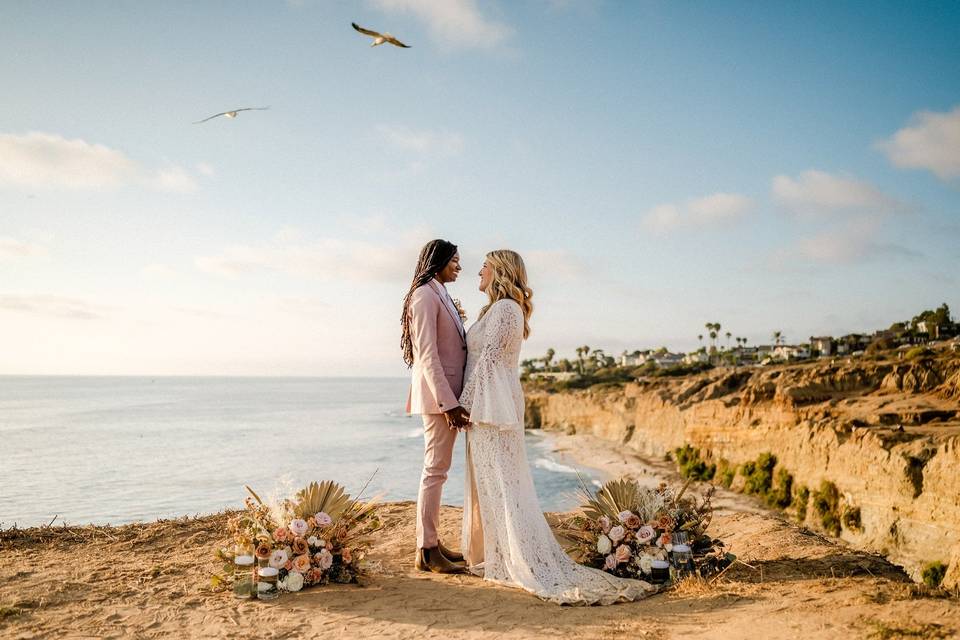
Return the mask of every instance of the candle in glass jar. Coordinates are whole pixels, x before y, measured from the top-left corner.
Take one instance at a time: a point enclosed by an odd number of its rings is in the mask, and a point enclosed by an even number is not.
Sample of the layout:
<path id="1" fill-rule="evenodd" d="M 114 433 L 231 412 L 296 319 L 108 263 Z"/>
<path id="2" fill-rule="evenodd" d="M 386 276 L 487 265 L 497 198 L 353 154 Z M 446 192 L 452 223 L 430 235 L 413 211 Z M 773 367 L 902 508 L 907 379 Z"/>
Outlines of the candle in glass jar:
<path id="1" fill-rule="evenodd" d="M 272 567 L 263 567 L 258 570 L 257 597 L 262 600 L 271 600 L 277 598 L 279 594 L 278 587 L 278 577 L 279 569 Z"/>
<path id="2" fill-rule="evenodd" d="M 665 560 L 653 560 L 651 563 L 651 581 L 656 584 L 661 584 L 665 583 L 669 580 L 670 570 L 669 572 L 670 564 Z"/>
<path id="3" fill-rule="evenodd" d="M 234 557 L 234 562 L 233 591 L 236 598 L 252 598 L 254 595 L 254 578 L 253 573 L 254 557 L 251 555 L 239 555 Z"/>

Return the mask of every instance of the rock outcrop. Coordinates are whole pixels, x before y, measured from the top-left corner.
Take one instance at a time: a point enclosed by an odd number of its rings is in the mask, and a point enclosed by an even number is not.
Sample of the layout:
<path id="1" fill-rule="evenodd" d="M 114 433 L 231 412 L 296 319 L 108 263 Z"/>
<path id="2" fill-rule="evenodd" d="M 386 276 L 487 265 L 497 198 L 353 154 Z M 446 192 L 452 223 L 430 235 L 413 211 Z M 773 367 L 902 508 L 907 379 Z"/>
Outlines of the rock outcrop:
<path id="1" fill-rule="evenodd" d="M 792 475 L 795 486 L 818 487 L 825 481 L 837 486 L 844 506 L 852 511 L 858 509 L 859 522 L 845 522 L 839 536 L 854 547 L 879 552 L 919 578 L 922 566 L 934 561 L 948 565 L 945 586 L 960 585 L 960 356 L 944 352 L 914 361 L 861 360 L 733 370 L 728 368 L 682 378 L 644 378 L 620 388 L 612 387 L 550 393 L 532 389 L 527 391 L 527 427 L 591 433 L 620 444 L 639 455 L 660 458 L 686 443 L 698 448 L 706 460 L 736 466 L 769 452 L 776 457 L 778 467 Z M 805 516 L 808 525 L 817 527 L 813 514 Z"/>

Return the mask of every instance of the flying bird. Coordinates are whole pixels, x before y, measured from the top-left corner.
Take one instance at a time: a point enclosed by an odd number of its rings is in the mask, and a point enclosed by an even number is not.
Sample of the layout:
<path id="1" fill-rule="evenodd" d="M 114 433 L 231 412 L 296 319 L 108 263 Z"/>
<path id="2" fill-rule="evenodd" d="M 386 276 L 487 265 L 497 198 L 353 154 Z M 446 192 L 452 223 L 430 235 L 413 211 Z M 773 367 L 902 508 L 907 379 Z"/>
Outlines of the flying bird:
<path id="1" fill-rule="evenodd" d="M 374 39 L 371 46 L 377 46 L 385 43 L 389 43 L 402 48 L 410 48 L 410 46 L 401 42 L 388 33 L 382 34 L 378 32 L 360 27 L 355 23 L 351 23 L 355 30 L 363 34 L 370 36 Z"/>
<path id="2" fill-rule="evenodd" d="M 267 110 L 271 107 L 266 107 L 241 108 L 216 114 L 202 120 L 194 122 L 193 124 L 199 124 L 213 119 L 222 116 L 232 119 L 237 117 L 240 112 L 254 110 Z"/>

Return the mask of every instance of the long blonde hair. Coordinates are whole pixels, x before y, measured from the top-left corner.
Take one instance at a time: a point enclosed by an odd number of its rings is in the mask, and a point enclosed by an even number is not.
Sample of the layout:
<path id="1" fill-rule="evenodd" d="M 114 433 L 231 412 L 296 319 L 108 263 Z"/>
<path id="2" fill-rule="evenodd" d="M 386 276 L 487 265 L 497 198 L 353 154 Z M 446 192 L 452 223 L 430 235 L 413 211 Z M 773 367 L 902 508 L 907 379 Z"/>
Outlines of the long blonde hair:
<path id="1" fill-rule="evenodd" d="M 481 319 L 484 315 L 495 302 L 504 299 L 513 300 L 519 304 L 523 313 L 524 321 L 523 336 L 525 340 L 530 334 L 529 319 L 533 310 L 532 298 L 534 293 L 527 283 L 527 274 L 525 265 L 520 255 L 513 251 L 504 249 L 492 251 L 486 255 L 486 262 L 492 271 L 492 279 L 486 291 L 489 301 L 479 314 Z"/>

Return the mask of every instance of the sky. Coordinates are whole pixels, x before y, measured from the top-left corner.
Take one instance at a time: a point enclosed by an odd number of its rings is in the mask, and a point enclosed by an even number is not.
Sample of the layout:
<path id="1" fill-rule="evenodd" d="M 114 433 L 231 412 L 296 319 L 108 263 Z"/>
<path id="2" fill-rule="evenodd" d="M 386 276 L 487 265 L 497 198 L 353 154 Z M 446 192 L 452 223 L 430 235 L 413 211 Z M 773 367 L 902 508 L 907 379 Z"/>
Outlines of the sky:
<path id="1" fill-rule="evenodd" d="M 874 330 L 945 302 L 960 309 L 960 4 L 947 2 L 683 2 L 406 0 L 209 2 L 4 1 L 0 8 L 0 374 L 103 375 L 402 376 L 399 313 L 421 245 L 439 236 L 459 245 L 464 272 L 450 288 L 473 320 L 485 300 L 476 275 L 487 250 L 513 248 L 526 260 L 535 307 L 524 358 L 554 348 L 561 358 L 583 344 L 612 353 L 648 348 L 694 349 L 707 321 L 756 345 L 779 329 L 792 344 L 819 335 Z M 412 48 L 374 47 L 350 22 L 396 35 Z M 232 108 L 268 107 L 198 124 L 192 122 Z"/>

